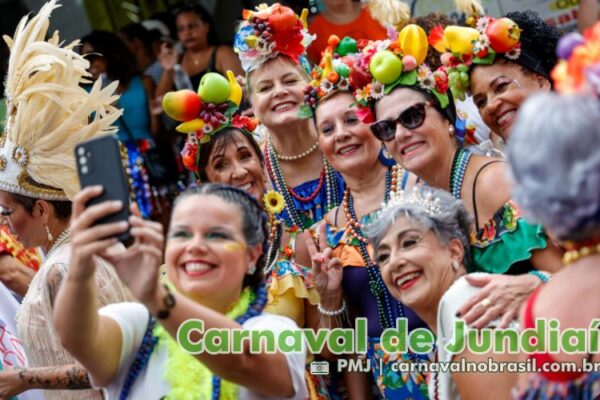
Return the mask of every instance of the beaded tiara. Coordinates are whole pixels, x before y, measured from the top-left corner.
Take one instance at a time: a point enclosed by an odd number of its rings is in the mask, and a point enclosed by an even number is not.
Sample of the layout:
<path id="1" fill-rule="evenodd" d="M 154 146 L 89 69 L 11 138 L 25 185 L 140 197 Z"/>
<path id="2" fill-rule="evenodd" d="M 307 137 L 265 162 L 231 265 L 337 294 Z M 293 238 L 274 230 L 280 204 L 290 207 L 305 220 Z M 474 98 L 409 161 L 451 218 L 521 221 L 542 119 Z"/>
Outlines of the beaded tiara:
<path id="1" fill-rule="evenodd" d="M 217 73 L 212 72 L 204 75 L 200 83 L 197 93 L 188 89 L 170 92 L 166 93 L 162 101 L 163 108 L 166 114 L 175 120 L 181 122 L 176 128 L 178 132 L 187 134 L 185 145 L 181 153 L 183 164 L 189 170 L 195 173 L 199 173 L 198 166 L 199 147 L 203 144 L 208 143 L 216 133 L 226 128 L 231 127 L 239 129 L 248 134 L 252 133 L 258 124 L 256 120 L 237 114 L 242 98 L 242 89 L 232 71 L 227 71 L 227 78 Z"/>
<path id="2" fill-rule="evenodd" d="M 390 193 L 390 199 L 387 203 L 383 203 L 380 213 L 384 213 L 392 209 L 401 208 L 399 207 L 414 208 L 420 210 L 431 216 L 441 215 L 442 211 L 440 198 L 434 198 L 432 192 L 423 188 L 419 188 L 415 186 L 412 190 L 407 193 L 403 190 L 397 193 Z"/>
<path id="3" fill-rule="evenodd" d="M 255 11 L 243 10 L 243 21 L 235 35 L 234 42 L 234 50 L 239 56 L 244 71 L 248 73 L 254 70 L 268 60 L 281 54 L 287 56 L 297 63 L 306 62 L 303 55 L 316 36 L 308 34 L 307 22 L 308 10 L 304 9 L 301 16 L 296 15 L 291 8 L 276 3 L 270 6 L 263 4 L 259 5 Z"/>
<path id="4" fill-rule="evenodd" d="M 560 39 L 557 50 L 557 55 L 561 59 L 552 71 L 551 76 L 554 82 L 555 88 L 558 92 L 565 93 L 592 93 L 597 96 L 600 96 L 600 21 L 586 31 L 583 36 L 578 33 L 569 33 Z"/>

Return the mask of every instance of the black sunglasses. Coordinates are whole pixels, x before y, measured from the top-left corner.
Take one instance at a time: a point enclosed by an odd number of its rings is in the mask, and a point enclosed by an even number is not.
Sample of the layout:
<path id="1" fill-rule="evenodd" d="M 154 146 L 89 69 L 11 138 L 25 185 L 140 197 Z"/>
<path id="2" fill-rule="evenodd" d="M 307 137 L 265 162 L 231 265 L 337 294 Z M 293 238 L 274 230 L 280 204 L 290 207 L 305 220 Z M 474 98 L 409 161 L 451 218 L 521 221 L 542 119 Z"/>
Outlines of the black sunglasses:
<path id="1" fill-rule="evenodd" d="M 381 141 L 391 141 L 395 136 L 397 123 L 400 123 L 405 128 L 411 130 L 420 127 L 424 122 L 426 116 L 426 112 L 425 110 L 427 103 L 419 103 L 407 108 L 394 120 L 389 119 L 378 121 L 370 125 L 370 128 L 375 137 Z"/>

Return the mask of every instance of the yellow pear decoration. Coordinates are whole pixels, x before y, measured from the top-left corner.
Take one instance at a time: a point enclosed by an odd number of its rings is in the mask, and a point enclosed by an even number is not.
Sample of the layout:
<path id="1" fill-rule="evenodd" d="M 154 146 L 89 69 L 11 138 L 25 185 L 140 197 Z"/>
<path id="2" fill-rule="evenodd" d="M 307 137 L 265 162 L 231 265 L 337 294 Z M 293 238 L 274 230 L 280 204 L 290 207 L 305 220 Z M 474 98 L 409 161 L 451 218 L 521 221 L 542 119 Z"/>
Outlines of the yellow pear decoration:
<path id="1" fill-rule="evenodd" d="M 478 40 L 480 35 L 479 31 L 473 28 L 467 27 L 449 26 L 444 29 L 444 36 L 451 53 L 459 53 L 463 55 L 472 54 L 473 52 L 473 42 Z"/>
<path id="2" fill-rule="evenodd" d="M 400 31 L 397 41 L 404 56 L 409 55 L 414 57 L 418 65 L 422 64 L 426 59 L 428 48 L 428 41 L 426 32 L 420 26 L 413 24 L 409 24 Z"/>

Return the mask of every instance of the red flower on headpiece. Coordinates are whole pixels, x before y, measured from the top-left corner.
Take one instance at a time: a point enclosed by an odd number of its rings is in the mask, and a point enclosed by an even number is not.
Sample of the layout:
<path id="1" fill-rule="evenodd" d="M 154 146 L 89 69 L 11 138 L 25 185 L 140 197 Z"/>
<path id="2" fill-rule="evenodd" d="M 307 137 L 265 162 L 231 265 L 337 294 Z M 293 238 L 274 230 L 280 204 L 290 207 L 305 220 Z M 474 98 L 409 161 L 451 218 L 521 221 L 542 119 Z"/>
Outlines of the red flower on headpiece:
<path id="1" fill-rule="evenodd" d="M 302 44 L 303 36 L 301 32 L 303 28 L 302 23 L 299 19 L 295 19 L 293 28 L 283 30 L 273 29 L 273 40 L 276 45 L 274 50 L 289 57 L 296 62 L 299 62 L 299 57 L 304 51 L 304 47 Z"/>
<path id="2" fill-rule="evenodd" d="M 239 115 L 235 115 L 232 120 L 231 125 L 236 128 L 240 129 L 244 129 L 249 132 L 253 132 L 256 129 L 258 122 L 256 119 L 245 116 Z"/>
<path id="3" fill-rule="evenodd" d="M 364 123 L 365 124 L 370 124 L 374 122 L 375 120 L 374 115 L 370 107 L 369 106 L 365 106 L 359 105 L 356 110 L 356 114 L 360 121 Z"/>

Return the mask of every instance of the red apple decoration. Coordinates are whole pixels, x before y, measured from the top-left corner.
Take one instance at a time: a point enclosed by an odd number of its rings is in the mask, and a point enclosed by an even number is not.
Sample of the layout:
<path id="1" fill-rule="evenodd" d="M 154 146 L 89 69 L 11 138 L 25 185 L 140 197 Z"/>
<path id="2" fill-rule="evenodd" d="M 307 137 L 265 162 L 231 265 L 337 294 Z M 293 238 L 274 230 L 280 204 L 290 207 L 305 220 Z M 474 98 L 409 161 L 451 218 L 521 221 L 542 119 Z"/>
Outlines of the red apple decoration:
<path id="1" fill-rule="evenodd" d="M 275 8 L 270 16 L 269 15 L 268 21 L 272 28 L 276 32 L 283 32 L 292 29 L 296 23 L 296 16 L 293 10 L 288 7 L 279 5 L 281 6 Z"/>
<path id="2" fill-rule="evenodd" d="M 201 101 L 197 93 L 191 90 L 186 89 L 173 92 L 169 92 L 164 95 L 162 102 L 163 109 L 168 116 L 177 121 L 186 121 L 191 120 L 197 117 L 201 106 Z"/>
<path id="3" fill-rule="evenodd" d="M 350 73 L 350 78 L 353 88 L 363 88 L 373 81 L 371 75 L 365 70 L 359 66 L 355 63 Z"/>
<path id="4" fill-rule="evenodd" d="M 486 30 L 486 34 L 489 38 L 490 44 L 493 50 L 498 53 L 504 53 L 509 51 L 515 47 L 519 42 L 521 30 L 515 22 L 508 18 L 501 18 L 496 20 L 491 21 Z"/>

